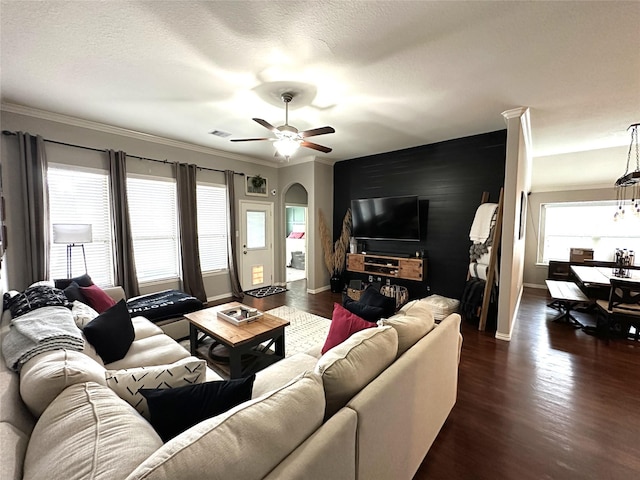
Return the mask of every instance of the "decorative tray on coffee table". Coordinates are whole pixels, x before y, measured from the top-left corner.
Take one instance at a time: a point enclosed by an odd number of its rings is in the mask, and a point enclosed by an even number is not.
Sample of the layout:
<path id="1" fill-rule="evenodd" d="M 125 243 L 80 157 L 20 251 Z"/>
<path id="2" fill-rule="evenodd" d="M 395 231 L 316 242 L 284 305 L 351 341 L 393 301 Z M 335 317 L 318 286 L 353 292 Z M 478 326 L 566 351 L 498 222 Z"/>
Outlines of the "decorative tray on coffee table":
<path id="1" fill-rule="evenodd" d="M 261 317 L 263 313 L 254 308 L 243 305 L 229 308 L 217 312 L 218 317 L 236 326 L 254 321 Z"/>

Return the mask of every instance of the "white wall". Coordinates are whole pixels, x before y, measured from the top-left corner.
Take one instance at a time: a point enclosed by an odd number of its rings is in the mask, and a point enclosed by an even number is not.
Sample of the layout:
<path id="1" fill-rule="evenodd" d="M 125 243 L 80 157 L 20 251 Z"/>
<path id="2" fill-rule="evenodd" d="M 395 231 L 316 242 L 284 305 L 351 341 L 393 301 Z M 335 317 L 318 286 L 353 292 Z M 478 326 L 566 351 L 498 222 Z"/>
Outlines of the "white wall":
<path id="1" fill-rule="evenodd" d="M 520 108 L 507 111 L 503 113 L 507 124 L 507 143 L 503 208 L 503 226 L 501 241 L 500 281 L 496 338 L 504 340 L 510 340 L 516 318 L 523 287 L 523 276 L 525 256 L 525 246 L 526 230 L 520 235 L 520 225 L 521 213 L 526 216 L 526 195 L 530 187 L 531 165 L 531 143 L 529 115 L 529 109 Z M 521 202 L 521 192 L 525 192 L 525 203 Z"/>

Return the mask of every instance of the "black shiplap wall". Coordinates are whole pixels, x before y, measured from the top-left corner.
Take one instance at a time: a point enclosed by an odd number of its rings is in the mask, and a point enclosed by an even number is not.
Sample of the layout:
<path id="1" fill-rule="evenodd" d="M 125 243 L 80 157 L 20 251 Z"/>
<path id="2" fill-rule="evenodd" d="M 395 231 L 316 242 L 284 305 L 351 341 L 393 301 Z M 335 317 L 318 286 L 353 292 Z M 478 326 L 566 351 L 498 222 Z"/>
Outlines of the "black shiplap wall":
<path id="1" fill-rule="evenodd" d="M 483 192 L 490 191 L 490 201 L 497 202 L 500 189 L 504 185 L 506 145 L 506 130 L 502 130 L 413 148 L 339 162 L 334 165 L 334 206 L 333 219 L 334 231 L 339 233 L 344 215 L 352 199 L 404 195 L 418 195 L 420 199 L 429 201 L 425 235 L 423 222 L 423 239 L 419 242 L 366 240 L 366 252 L 381 252 L 392 254 L 414 255 L 417 250 L 425 250 L 427 258 L 427 279 L 422 283 L 393 280 L 393 283 L 402 284 L 408 288 L 412 297 L 421 297 L 432 293 L 460 299 L 465 282 L 468 266 L 470 241 L 469 231 Z M 365 278 L 348 272 L 346 278 Z"/>

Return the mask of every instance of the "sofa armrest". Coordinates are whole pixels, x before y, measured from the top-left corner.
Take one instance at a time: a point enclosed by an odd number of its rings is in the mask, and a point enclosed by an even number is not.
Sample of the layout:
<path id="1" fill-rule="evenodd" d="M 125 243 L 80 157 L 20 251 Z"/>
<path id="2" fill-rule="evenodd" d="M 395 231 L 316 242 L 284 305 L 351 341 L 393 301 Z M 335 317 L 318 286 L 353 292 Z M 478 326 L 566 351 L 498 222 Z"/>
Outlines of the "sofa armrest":
<path id="1" fill-rule="evenodd" d="M 126 300 L 126 296 L 124 291 L 122 287 L 120 286 L 113 286 L 115 287 L 110 287 L 104 288 L 105 293 L 115 300 L 116 302 L 123 299 Z"/>

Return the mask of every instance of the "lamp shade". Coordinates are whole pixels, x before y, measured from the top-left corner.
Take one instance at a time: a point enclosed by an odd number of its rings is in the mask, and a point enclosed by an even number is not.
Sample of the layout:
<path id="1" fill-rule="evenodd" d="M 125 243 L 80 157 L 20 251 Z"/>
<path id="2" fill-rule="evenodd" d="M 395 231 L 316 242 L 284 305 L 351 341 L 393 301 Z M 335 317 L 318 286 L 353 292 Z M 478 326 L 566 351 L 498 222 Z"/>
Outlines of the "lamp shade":
<path id="1" fill-rule="evenodd" d="M 53 224 L 53 243 L 60 244 L 88 243 L 92 242 L 92 224 Z"/>

